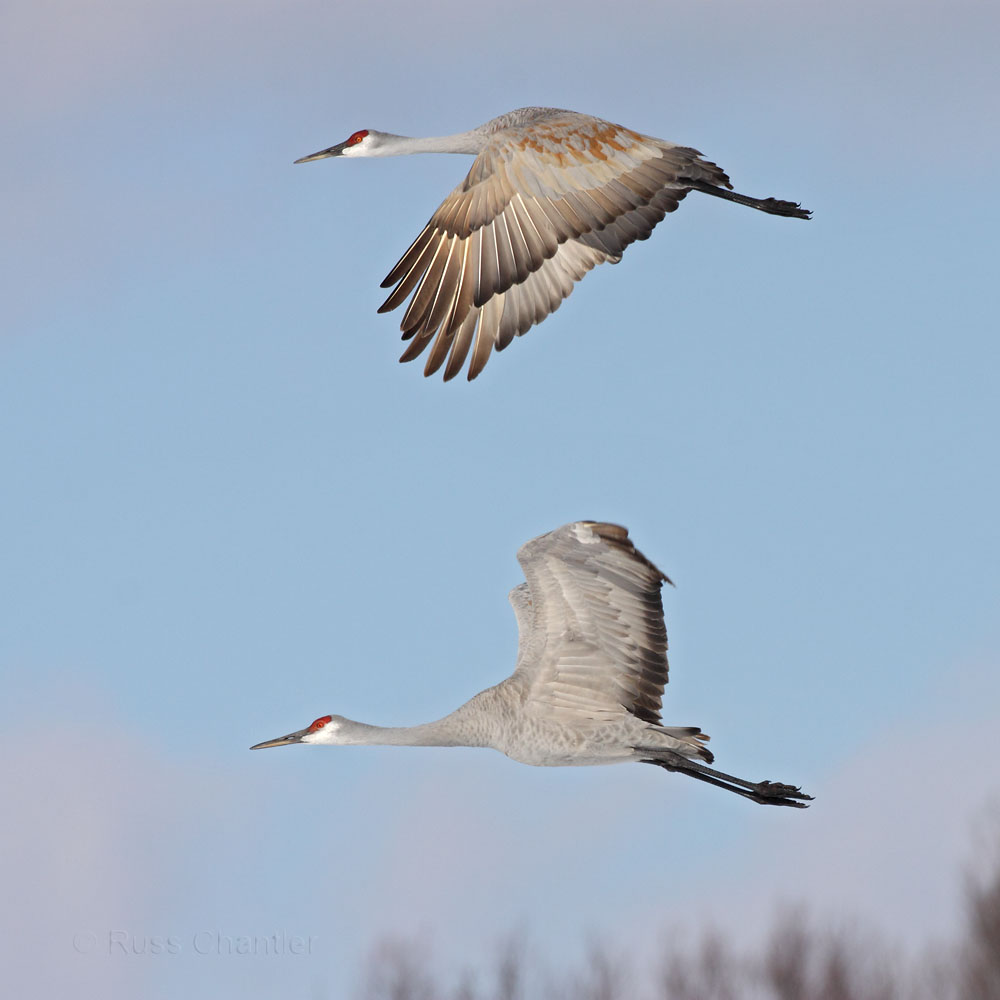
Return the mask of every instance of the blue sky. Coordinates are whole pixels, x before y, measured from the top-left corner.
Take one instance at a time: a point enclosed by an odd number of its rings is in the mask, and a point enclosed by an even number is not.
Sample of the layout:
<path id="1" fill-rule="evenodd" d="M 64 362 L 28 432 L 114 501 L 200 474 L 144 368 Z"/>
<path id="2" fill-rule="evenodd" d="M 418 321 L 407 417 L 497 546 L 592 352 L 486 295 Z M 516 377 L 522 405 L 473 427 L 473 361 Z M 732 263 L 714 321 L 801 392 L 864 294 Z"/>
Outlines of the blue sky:
<path id="1" fill-rule="evenodd" d="M 555 965 L 570 960 L 590 932 L 643 957 L 678 923 L 717 923 L 743 934 L 785 899 L 869 921 L 914 947 L 955 927 L 958 871 L 975 858 L 975 833 L 1000 797 L 998 562 L 996 275 L 997 13 L 988 3 L 702 4 L 656 10 L 635 2 L 473 10 L 458 4 L 201 3 L 24 3 L 9 6 L 0 78 L 6 117 L 3 331 L 0 340 L 1 662 L 5 679 L 0 731 L 7 762 L 3 940 L 16 986 L 95 997 L 301 992 L 337 997 L 356 984 L 367 951 L 388 933 L 424 940 L 446 969 L 474 959 L 520 925 Z M 597 268 L 554 316 L 492 360 L 476 383 L 423 380 L 419 364 L 399 365 L 398 314 L 378 317 L 379 282 L 471 161 L 439 156 L 291 165 L 363 126 L 414 135 L 455 133 L 526 103 L 570 107 L 702 149 L 748 194 L 798 199 L 816 214 L 807 225 L 692 196 L 618 267 Z M 514 552 L 528 538 L 581 516 L 619 521 L 679 586 L 665 594 L 672 667 L 665 718 L 704 727 L 725 771 L 798 782 L 818 798 L 807 814 L 765 809 L 650 768 L 533 770 L 476 750 L 245 750 L 329 711 L 390 725 L 435 718 L 511 670 L 517 637 L 505 593 L 521 579 Z M 193 936 L 214 928 L 224 935 L 316 937 L 309 955 L 278 958 L 197 955 Z M 179 940 L 178 954 L 108 955 L 109 932 Z"/>

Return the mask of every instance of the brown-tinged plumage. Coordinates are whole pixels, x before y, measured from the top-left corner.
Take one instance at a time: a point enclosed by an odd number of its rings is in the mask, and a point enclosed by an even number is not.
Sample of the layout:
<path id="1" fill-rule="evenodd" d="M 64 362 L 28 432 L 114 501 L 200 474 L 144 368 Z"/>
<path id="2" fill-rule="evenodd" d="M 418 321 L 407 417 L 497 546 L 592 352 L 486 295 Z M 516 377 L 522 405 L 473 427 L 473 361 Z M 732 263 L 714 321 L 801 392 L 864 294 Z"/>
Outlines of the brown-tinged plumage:
<path id="1" fill-rule="evenodd" d="M 661 140 L 585 114 L 550 108 L 523 108 L 494 119 L 469 133 L 418 140 L 369 130 L 355 133 L 345 142 L 295 162 L 304 162 L 331 156 L 377 156 L 416 152 L 453 152 L 477 154 L 466 179 L 448 196 L 381 285 L 392 290 L 378 311 L 389 312 L 411 298 L 401 321 L 402 338 L 410 341 L 400 360 L 411 361 L 428 349 L 424 373 L 429 376 L 444 366 L 445 381 L 457 376 L 467 361 L 470 381 L 482 371 L 492 350 L 499 351 L 557 309 L 579 279 L 599 263 L 617 263 L 630 243 L 648 238 L 655 226 L 693 189 L 772 214 L 807 219 L 811 214 L 793 202 L 736 195 L 725 172 L 694 149 Z"/>

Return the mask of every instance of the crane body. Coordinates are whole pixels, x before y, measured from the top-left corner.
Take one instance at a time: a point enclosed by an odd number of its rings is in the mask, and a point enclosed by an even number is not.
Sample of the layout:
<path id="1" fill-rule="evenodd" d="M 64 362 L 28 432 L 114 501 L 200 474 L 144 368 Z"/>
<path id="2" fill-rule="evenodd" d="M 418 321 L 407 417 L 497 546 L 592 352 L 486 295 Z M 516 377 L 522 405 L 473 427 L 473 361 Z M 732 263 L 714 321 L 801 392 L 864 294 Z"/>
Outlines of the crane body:
<path id="1" fill-rule="evenodd" d="M 254 749 L 295 744 L 336 745 L 459 746 L 493 748 L 522 763 L 538 766 L 590 766 L 637 761 L 684 773 L 761 803 L 801 807 L 811 798 L 795 786 L 765 781 L 749 782 L 707 766 L 714 761 L 700 728 L 665 726 L 660 717 L 663 688 L 668 680 L 667 643 L 660 588 L 668 578 L 634 547 L 625 528 L 605 522 L 571 523 L 526 543 L 517 553 L 527 580 L 509 592 L 519 626 L 519 646 L 515 672 L 504 681 L 479 693 L 443 719 L 411 727 L 379 727 L 332 715 L 322 716 L 302 730 L 255 745 Z"/>

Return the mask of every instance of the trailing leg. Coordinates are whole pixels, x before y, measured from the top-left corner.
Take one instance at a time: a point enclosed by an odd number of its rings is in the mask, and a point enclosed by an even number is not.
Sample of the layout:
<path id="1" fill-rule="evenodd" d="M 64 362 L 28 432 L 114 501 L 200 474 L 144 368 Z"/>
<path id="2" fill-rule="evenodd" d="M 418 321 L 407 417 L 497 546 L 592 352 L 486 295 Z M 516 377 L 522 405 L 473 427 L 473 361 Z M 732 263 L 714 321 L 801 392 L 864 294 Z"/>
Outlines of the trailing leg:
<path id="1" fill-rule="evenodd" d="M 786 217 L 805 219 L 811 218 L 811 211 L 802 209 L 800 204 L 773 198 L 759 199 L 744 195 L 698 180 L 683 178 L 682 180 L 694 190 L 768 213 Z"/>
<path id="2" fill-rule="evenodd" d="M 768 781 L 750 782 L 711 768 L 671 751 L 657 749 L 654 757 L 644 758 L 641 762 L 660 766 L 667 770 L 683 773 L 697 779 L 727 790 L 761 804 L 806 808 L 813 797 L 801 792 L 799 787 Z M 636 748 L 641 752 L 645 752 L 643 748 Z"/>

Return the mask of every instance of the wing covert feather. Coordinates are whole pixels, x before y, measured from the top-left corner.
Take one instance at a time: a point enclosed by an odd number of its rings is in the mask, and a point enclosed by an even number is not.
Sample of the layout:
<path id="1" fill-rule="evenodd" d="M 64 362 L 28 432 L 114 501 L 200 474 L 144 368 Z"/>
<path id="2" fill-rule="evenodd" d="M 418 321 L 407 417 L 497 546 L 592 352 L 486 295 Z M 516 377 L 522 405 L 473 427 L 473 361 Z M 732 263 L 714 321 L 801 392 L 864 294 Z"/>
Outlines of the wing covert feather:
<path id="1" fill-rule="evenodd" d="M 668 677 L 667 642 L 660 591 L 665 575 L 635 548 L 623 527 L 599 522 L 575 522 L 526 543 L 517 554 L 528 582 L 511 593 L 521 635 L 517 668 L 509 681 L 520 691 L 526 710 L 606 720 L 620 715 L 624 709 L 644 721 L 659 725 L 662 693 Z"/>

